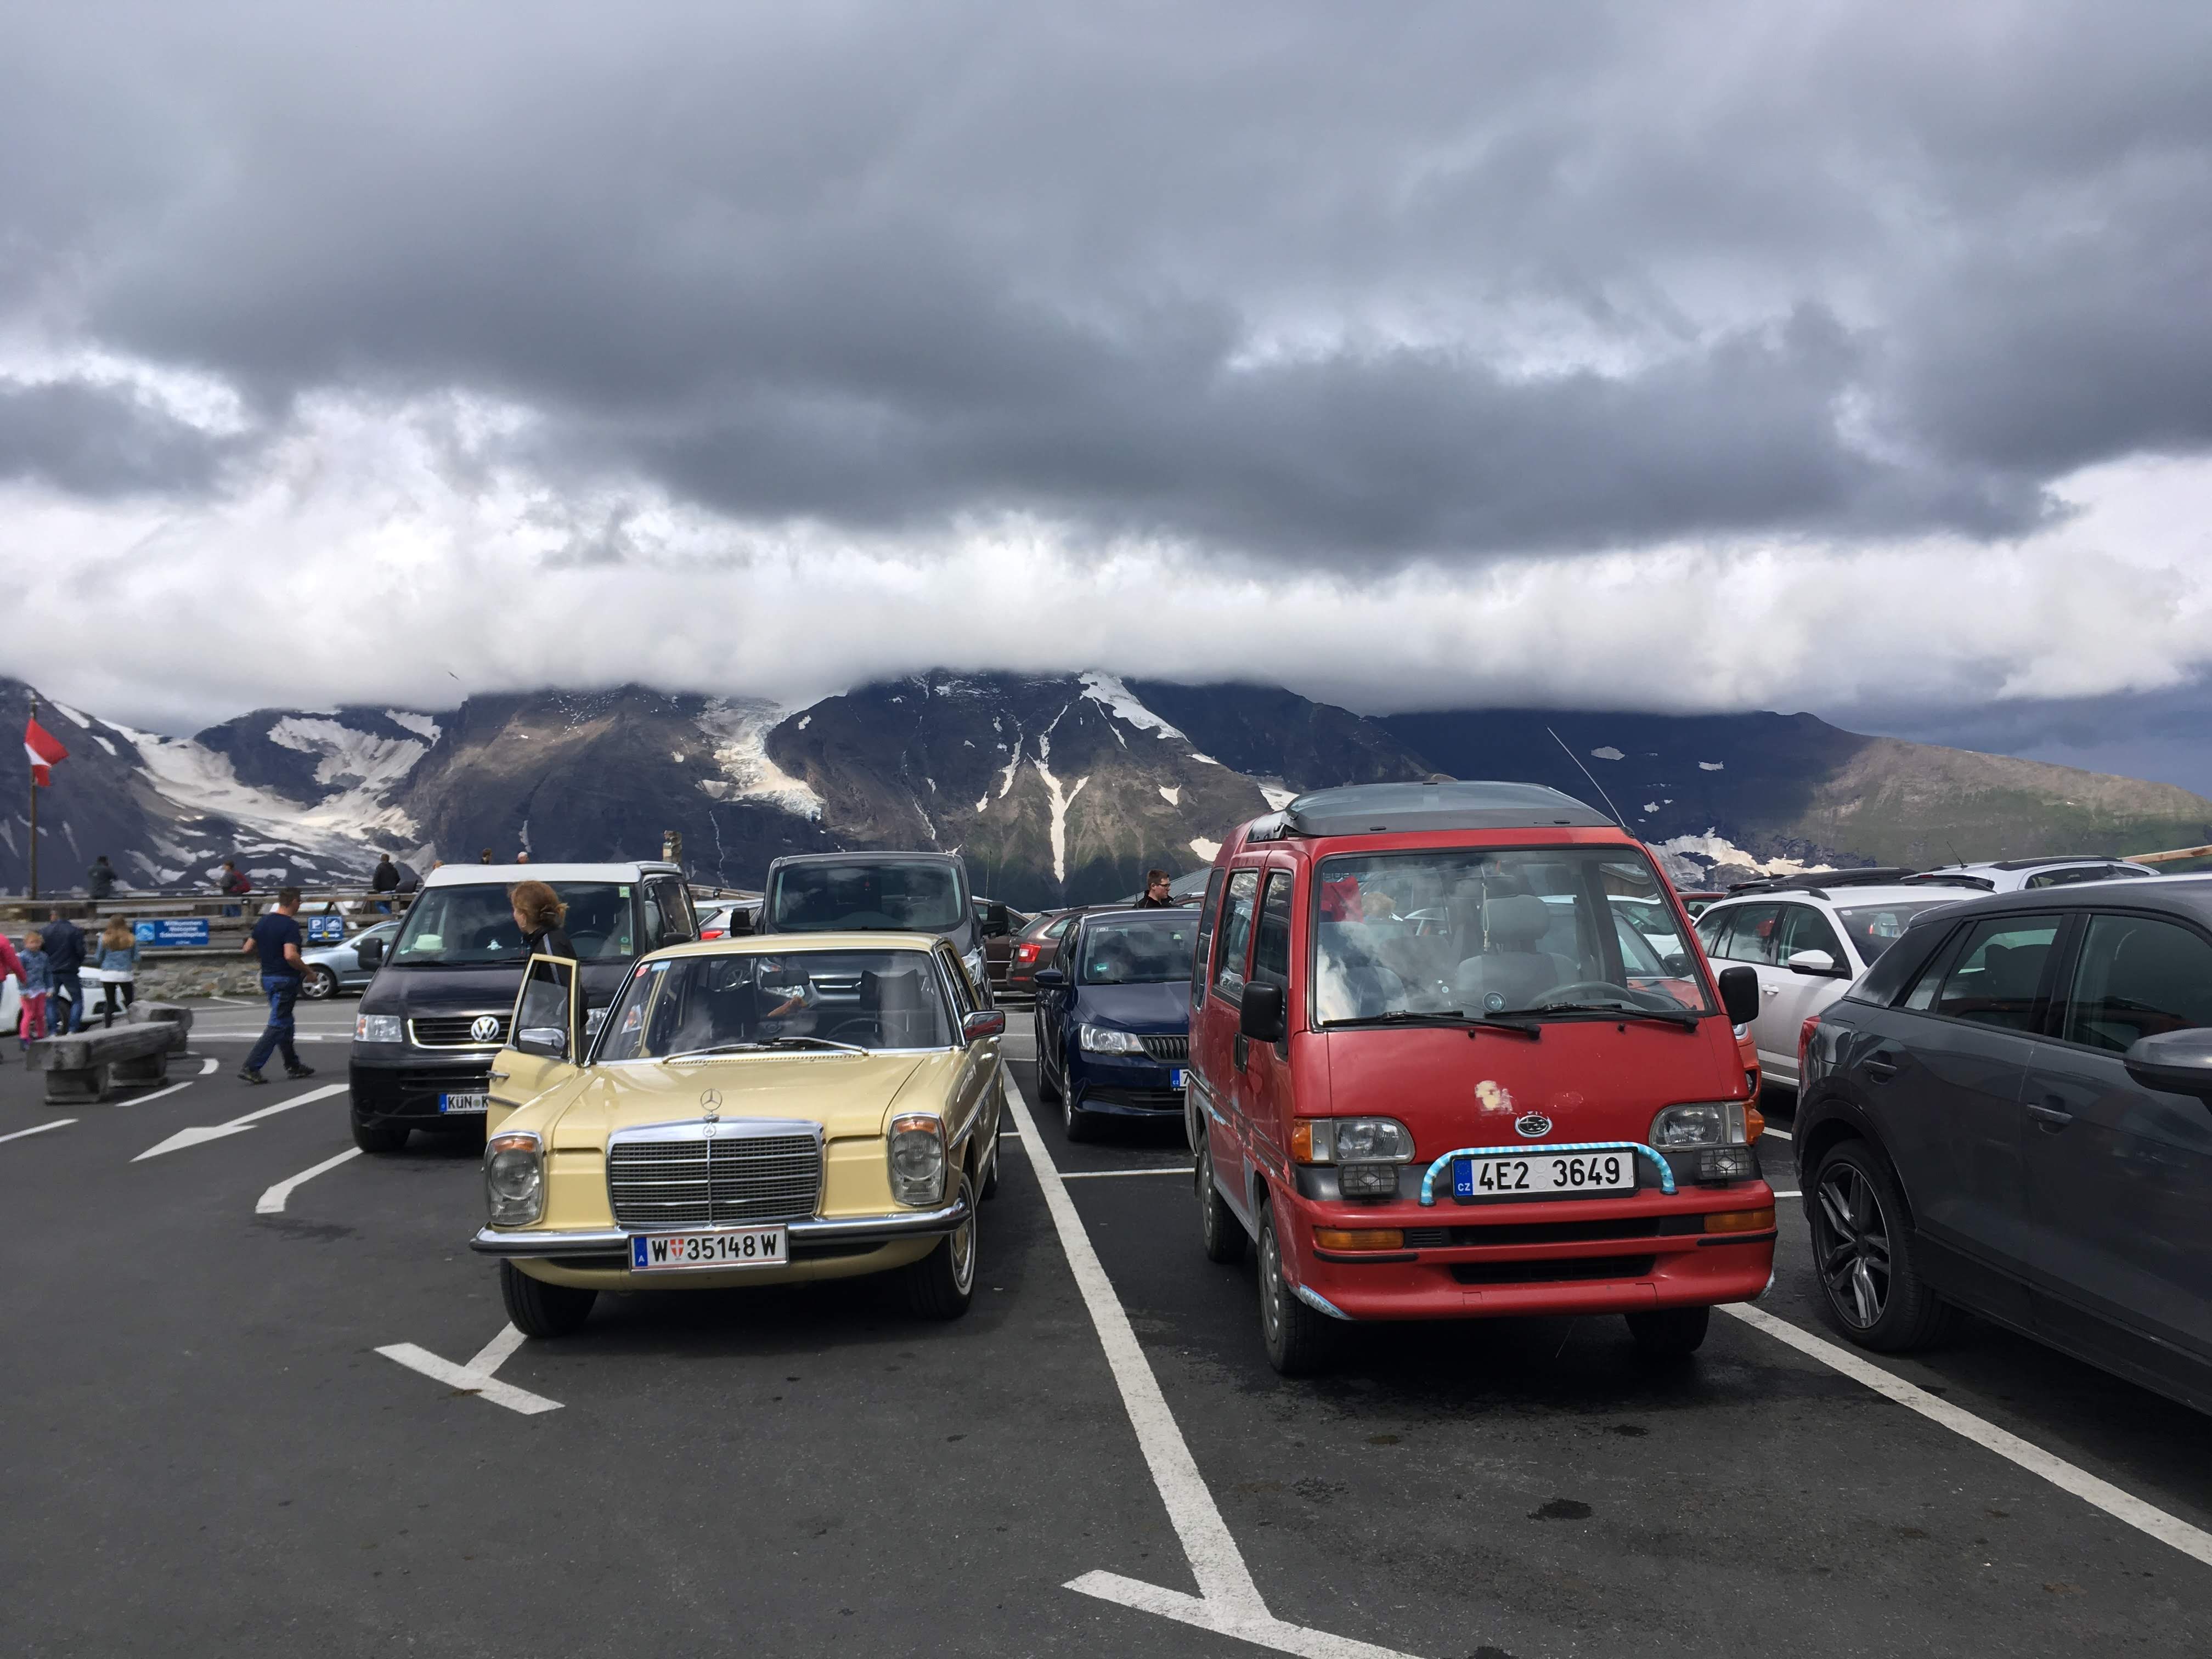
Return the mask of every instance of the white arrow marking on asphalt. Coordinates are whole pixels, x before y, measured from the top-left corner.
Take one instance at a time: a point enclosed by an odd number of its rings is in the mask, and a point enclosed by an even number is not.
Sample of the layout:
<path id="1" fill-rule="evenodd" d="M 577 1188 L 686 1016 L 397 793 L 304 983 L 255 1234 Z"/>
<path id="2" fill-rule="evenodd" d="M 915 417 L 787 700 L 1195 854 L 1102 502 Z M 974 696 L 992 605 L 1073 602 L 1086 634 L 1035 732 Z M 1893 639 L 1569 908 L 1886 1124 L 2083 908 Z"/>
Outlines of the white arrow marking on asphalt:
<path id="1" fill-rule="evenodd" d="M 211 1075 L 217 1070 L 220 1063 L 216 1058 L 212 1056 L 203 1057 L 200 1076 L 204 1077 Z"/>
<path id="2" fill-rule="evenodd" d="M 496 1381 L 492 1373 L 520 1346 L 526 1338 L 510 1322 L 465 1366 L 456 1365 L 410 1342 L 377 1348 L 377 1353 L 451 1387 L 526 1415 L 539 1414 L 562 1408 L 562 1403 Z"/>
<path id="3" fill-rule="evenodd" d="M 118 1109 L 144 1104 L 188 1088 L 198 1079 L 194 1079 L 173 1084 L 149 1094 L 116 1103 Z"/>
<path id="4" fill-rule="evenodd" d="M 34 1127 L 0 1136 L 0 1143 L 37 1134 L 72 1124 L 79 1121 L 73 1118 L 52 1121 Z"/>
<path id="5" fill-rule="evenodd" d="M 300 1185 L 361 1155 L 360 1148 L 355 1147 L 347 1150 L 266 1189 L 257 1202 L 256 1214 L 276 1214 L 284 1212 L 289 1194 Z"/>
<path id="6" fill-rule="evenodd" d="M 1196 1597 L 1104 1571 L 1092 1571 L 1069 1582 L 1067 1589 L 1307 1659 L 1409 1659 L 1396 1650 L 1288 1623 L 1271 1614 L 1170 1410 L 1149 1364 L 1020 1092 L 1008 1073 L 1005 1101 L 1019 1124 L 1028 1155 L 1142 1452 L 1201 1592 Z"/>
<path id="7" fill-rule="evenodd" d="M 181 1150 L 247 1130 L 258 1120 L 345 1091 L 348 1085 L 334 1084 L 307 1091 L 299 1096 L 216 1126 L 197 1126 L 181 1130 L 131 1160 L 142 1161 L 167 1152 Z"/>

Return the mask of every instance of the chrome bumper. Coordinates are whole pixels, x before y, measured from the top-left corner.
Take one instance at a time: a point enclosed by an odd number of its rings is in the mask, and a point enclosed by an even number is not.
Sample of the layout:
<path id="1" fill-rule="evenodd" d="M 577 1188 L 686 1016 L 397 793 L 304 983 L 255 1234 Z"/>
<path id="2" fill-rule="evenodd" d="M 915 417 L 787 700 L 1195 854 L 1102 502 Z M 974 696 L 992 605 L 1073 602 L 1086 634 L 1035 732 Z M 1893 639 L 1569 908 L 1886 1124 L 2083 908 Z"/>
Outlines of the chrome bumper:
<path id="1" fill-rule="evenodd" d="M 969 1218 L 968 1200 L 960 1197 L 937 1209 L 849 1218 L 803 1219 L 785 1224 L 790 1244 L 882 1243 L 942 1235 L 955 1231 Z M 620 1228 L 566 1230 L 503 1230 L 485 1226 L 469 1241 L 471 1250 L 496 1256 L 538 1259 L 628 1252 L 630 1239 L 641 1234 Z M 741 1231 L 726 1226 L 689 1230 L 673 1229 L 660 1236 Z"/>

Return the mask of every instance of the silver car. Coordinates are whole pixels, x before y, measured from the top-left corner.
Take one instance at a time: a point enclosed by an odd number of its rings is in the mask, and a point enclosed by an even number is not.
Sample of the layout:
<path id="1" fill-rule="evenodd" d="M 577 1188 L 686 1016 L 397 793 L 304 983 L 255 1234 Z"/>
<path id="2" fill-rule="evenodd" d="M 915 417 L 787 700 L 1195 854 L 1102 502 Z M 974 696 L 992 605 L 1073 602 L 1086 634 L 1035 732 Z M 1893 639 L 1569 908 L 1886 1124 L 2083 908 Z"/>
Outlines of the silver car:
<path id="1" fill-rule="evenodd" d="M 301 995 L 307 1000 L 325 1000 L 343 990 L 359 991 L 374 977 L 374 969 L 361 966 L 357 949 L 365 940 L 380 939 L 388 951 L 400 925 L 398 918 L 380 921 L 340 943 L 308 946 L 301 953 L 307 969 Z"/>

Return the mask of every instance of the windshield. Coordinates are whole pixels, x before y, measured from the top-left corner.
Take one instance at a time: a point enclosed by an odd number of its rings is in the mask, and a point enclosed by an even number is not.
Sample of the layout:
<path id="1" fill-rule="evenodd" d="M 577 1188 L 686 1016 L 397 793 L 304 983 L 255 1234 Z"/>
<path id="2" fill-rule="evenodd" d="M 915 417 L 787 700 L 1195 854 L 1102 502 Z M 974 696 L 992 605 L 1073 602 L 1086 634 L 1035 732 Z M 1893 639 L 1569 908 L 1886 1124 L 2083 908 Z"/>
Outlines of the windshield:
<path id="1" fill-rule="evenodd" d="M 663 1058 L 705 1049 L 847 1045 L 871 1050 L 951 1047 L 953 1030 L 936 975 L 925 952 L 909 950 L 875 951 L 815 951 L 780 954 L 749 952 L 656 960 L 634 975 L 605 1023 L 597 1058 L 603 1060 Z"/>
<path id="2" fill-rule="evenodd" d="M 1091 921 L 1081 937 L 1080 983 L 1101 985 L 1188 982 L 1192 974 L 1197 918 L 1195 913 L 1142 912 Z"/>
<path id="3" fill-rule="evenodd" d="M 514 921 L 508 887 L 499 884 L 434 887 L 420 895 L 409 912 L 390 960 L 401 966 L 520 964 L 525 960 L 521 935 Z M 551 884 L 568 908 L 563 927 L 580 961 L 621 960 L 635 956 L 629 885 L 562 882 Z"/>
<path id="4" fill-rule="evenodd" d="M 1903 933 L 1914 917 L 1945 904 L 1962 902 L 1959 898 L 1942 899 L 1932 897 L 1923 901 L 1891 901 L 1877 904 L 1837 908 L 1833 914 L 1863 962 L 1871 965 Z"/>
<path id="5" fill-rule="evenodd" d="M 1316 994 L 1317 1018 L 1324 1024 L 1427 1013 L 1484 1018 L 1544 1012 L 1570 1003 L 1678 1016 L 1712 1012 L 1687 944 L 1654 868 L 1641 853 L 1621 848 L 1461 850 L 1330 858 L 1321 861 L 1316 883 Z"/>
<path id="6" fill-rule="evenodd" d="M 964 918 L 954 870 L 944 863 L 855 863 L 850 864 L 798 864 L 779 871 L 768 901 L 773 932 L 872 930 L 943 932 L 959 927 Z"/>

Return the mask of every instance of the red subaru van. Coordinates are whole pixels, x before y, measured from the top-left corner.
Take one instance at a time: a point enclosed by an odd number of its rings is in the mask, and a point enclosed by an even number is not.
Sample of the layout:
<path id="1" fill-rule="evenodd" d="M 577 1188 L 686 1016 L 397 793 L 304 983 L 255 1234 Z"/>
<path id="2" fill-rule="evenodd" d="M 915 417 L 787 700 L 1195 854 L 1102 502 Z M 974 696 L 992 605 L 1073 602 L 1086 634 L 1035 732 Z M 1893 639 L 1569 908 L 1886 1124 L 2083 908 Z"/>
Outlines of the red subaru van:
<path id="1" fill-rule="evenodd" d="M 1703 1341 L 1712 1304 L 1758 1297 L 1771 1281 L 1776 1212 L 1753 1145 L 1761 1126 L 1733 1028 L 1757 1012 L 1758 981 L 1747 969 L 1713 975 L 1679 902 L 1642 845 L 1603 815 L 1547 787 L 1498 781 L 1357 786 L 1310 793 L 1236 831 L 1217 856 L 1196 945 L 1187 1108 L 1206 1254 L 1226 1262 L 1257 1242 L 1262 1333 L 1271 1363 L 1288 1375 L 1322 1364 L 1346 1321 L 1621 1313 L 1646 1352 L 1684 1355 Z"/>

